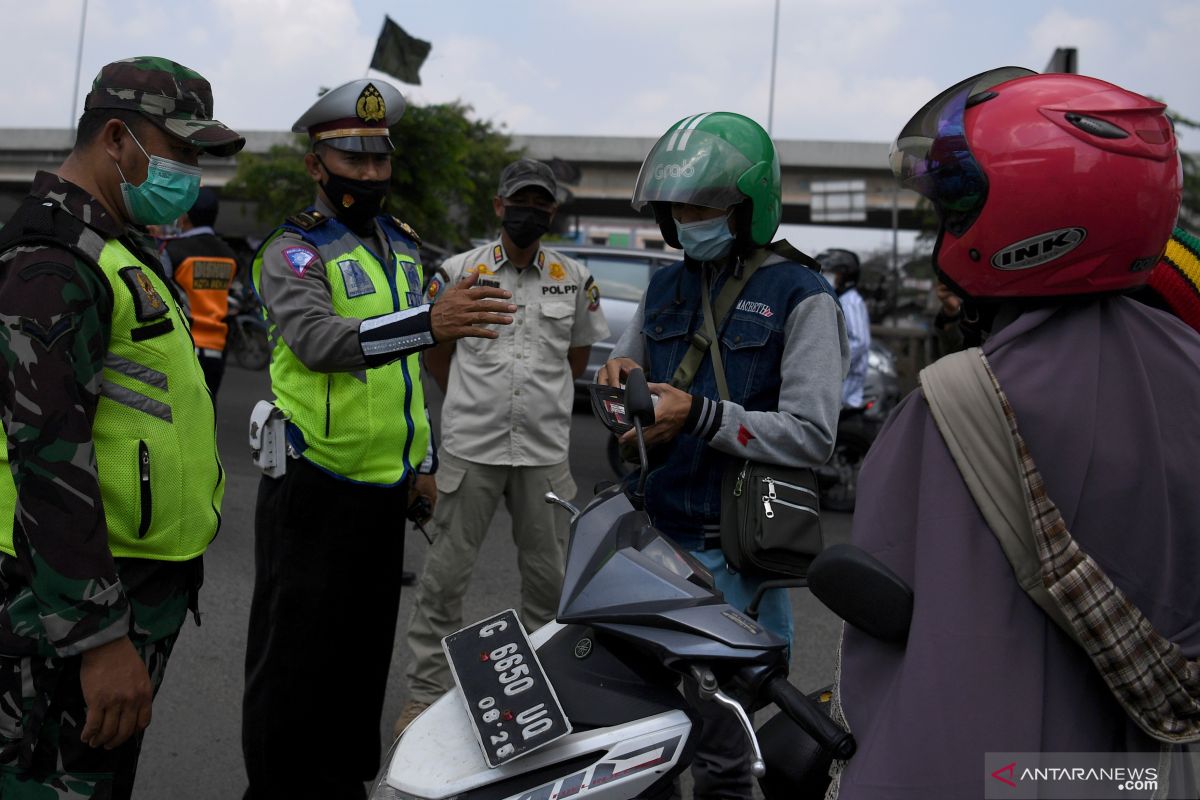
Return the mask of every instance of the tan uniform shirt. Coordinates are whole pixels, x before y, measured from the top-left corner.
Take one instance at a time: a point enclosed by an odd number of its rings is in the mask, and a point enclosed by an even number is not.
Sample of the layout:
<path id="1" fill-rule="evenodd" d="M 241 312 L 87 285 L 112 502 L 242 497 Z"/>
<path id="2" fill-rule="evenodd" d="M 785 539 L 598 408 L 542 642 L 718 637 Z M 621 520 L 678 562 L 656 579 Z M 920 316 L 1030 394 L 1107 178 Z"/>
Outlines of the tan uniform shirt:
<path id="1" fill-rule="evenodd" d="M 512 292 L 512 302 L 518 306 L 512 325 L 492 327 L 499 333 L 498 339 L 464 338 L 456 343 L 443 410 L 441 447 L 455 456 L 474 462 L 515 466 L 544 466 L 567 461 L 574 388 L 566 351 L 570 348 L 589 346 L 607 336 L 610 330 L 599 306 L 599 290 L 585 266 L 543 246 L 530 266 L 520 270 L 509 261 L 502 244 L 497 240 L 486 246 L 448 258 L 430 286 L 430 299 L 435 301 L 443 282 L 452 285 L 468 273 L 480 273 L 479 285 L 495 286 Z"/>

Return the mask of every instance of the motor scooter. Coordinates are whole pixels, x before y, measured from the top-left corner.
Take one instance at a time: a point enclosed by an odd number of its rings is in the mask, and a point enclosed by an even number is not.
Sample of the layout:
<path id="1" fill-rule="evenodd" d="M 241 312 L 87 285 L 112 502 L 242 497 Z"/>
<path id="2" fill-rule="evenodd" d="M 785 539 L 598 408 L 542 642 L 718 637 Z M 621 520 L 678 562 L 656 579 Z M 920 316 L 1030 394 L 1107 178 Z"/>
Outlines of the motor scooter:
<path id="1" fill-rule="evenodd" d="M 469 799 L 556 800 L 573 797 L 609 800 L 668 797 L 675 777 L 689 765 L 695 748 L 696 703 L 718 703 L 740 722 L 753 758 L 752 769 L 768 799 L 818 797 L 824 792 L 830 758 L 849 759 L 855 751 L 854 737 L 836 724 L 825 709 L 787 682 L 787 644 L 754 620 L 758 597 L 746 613 L 725 603 L 706 568 L 654 528 L 640 505 L 645 479 L 626 492 L 616 485 L 600 490 L 582 511 L 548 492 L 547 499 L 572 513 L 571 535 L 557 619 L 527 636 L 511 608 L 443 639 L 456 685 L 415 719 L 393 745 L 370 796 L 371 800 Z M 840 544 L 817 556 L 806 579 L 810 589 L 839 615 L 878 638 L 901 642 L 907 635 L 913 595 L 900 579 L 864 552 Z M 632 371 L 623 392 L 603 386 L 593 390 L 593 404 L 610 430 L 635 429 L 644 476 L 647 463 L 642 428 L 654 423 L 653 404 L 640 369 Z M 773 703 L 782 711 L 756 731 L 747 713 Z"/>

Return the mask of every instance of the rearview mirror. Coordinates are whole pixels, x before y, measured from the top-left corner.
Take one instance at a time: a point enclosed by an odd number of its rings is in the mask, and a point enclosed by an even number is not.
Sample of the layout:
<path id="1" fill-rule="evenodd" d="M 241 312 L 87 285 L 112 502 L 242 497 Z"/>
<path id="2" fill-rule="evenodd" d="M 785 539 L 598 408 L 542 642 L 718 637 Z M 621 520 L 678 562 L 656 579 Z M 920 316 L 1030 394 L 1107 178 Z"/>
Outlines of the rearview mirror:
<path id="1" fill-rule="evenodd" d="M 903 643 L 907 638 L 913 610 L 913 592 L 905 582 L 884 564 L 858 547 L 845 543 L 832 545 L 824 550 L 813 560 L 808 573 L 808 583 L 813 595 L 840 617 L 874 638 L 893 643 Z"/>
<path id="2" fill-rule="evenodd" d="M 655 415 L 653 401 L 643 371 L 639 369 L 633 369 L 627 374 L 625 386 L 625 409 L 630 419 L 641 423 L 644 428 L 653 425 L 655 421 Z"/>

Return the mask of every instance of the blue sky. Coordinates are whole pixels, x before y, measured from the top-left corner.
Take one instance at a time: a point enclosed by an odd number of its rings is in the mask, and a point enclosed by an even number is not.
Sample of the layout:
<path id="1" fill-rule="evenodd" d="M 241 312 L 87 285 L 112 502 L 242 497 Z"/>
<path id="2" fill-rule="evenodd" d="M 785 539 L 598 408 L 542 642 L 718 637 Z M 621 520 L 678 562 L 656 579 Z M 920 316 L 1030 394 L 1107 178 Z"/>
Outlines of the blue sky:
<path id="1" fill-rule="evenodd" d="M 168 56 L 203 73 L 214 85 L 216 116 L 235 128 L 286 130 L 314 99 L 317 89 L 364 76 L 385 13 L 433 46 L 420 87 L 399 86 L 413 103 L 461 100 L 514 133 L 656 136 L 679 118 L 704 110 L 733 110 L 767 123 L 774 0 L 539 0 L 407 2 L 376 0 L 89 0 L 78 105 L 100 65 L 137 53 Z M 773 133 L 777 138 L 888 141 L 925 100 L 966 75 L 1009 63 L 1042 70 L 1056 46 L 1078 46 L 1081 71 L 1160 98 L 1190 118 L 1200 119 L 1200 1 L 982 2 L 940 0 L 782 0 Z M 0 18 L 5 21 L 0 58 L 0 127 L 67 127 L 82 0 L 0 0 Z M 1182 138 L 1186 150 L 1200 150 L 1200 132 Z"/>

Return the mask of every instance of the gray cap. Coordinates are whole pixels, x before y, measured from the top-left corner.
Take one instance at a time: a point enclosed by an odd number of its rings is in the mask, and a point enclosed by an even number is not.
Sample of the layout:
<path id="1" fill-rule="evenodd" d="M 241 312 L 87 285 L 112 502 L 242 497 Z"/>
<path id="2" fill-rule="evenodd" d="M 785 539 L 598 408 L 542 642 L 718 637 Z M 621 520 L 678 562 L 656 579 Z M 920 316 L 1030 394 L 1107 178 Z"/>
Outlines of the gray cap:
<path id="1" fill-rule="evenodd" d="M 497 194 L 501 198 L 510 197 L 527 186 L 536 186 L 545 190 L 556 202 L 558 198 L 556 179 L 550 167 L 539 161 L 527 158 L 522 158 L 507 165 L 501 173 Z"/>
<path id="2" fill-rule="evenodd" d="M 325 93 L 294 123 L 292 130 L 298 133 L 307 133 L 313 143 L 322 142 L 340 150 L 379 153 L 391 152 L 393 146 L 389 136 L 389 127 L 397 123 L 403 114 L 406 106 L 402 93 L 386 82 L 374 79 L 359 79 L 344 84 Z"/>

